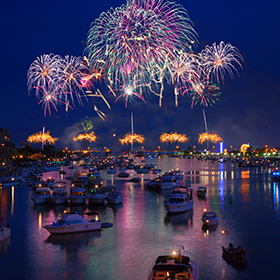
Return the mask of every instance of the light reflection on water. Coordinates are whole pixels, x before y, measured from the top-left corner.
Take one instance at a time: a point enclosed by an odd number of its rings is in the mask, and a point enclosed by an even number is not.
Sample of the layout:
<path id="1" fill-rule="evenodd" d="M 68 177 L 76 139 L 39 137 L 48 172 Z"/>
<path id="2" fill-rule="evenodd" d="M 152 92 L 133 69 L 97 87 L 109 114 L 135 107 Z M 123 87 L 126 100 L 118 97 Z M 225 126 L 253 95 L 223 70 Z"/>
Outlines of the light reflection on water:
<path id="1" fill-rule="evenodd" d="M 156 175 L 141 174 L 142 179 L 139 184 L 117 179 L 116 183 L 117 189 L 122 192 L 124 199 L 123 204 L 115 206 L 84 206 L 77 209 L 81 213 L 86 210 L 99 211 L 101 222 L 113 222 L 114 226 L 97 232 L 57 236 L 50 236 L 43 226 L 57 220 L 67 207 L 63 205 L 54 206 L 48 205 L 34 206 L 30 197 L 31 191 L 29 187 L 23 186 L 0 189 L 1 217 L 6 218 L 12 229 L 12 238 L 0 243 L 1 275 L 5 275 L 5 279 L 49 279 L 55 277 L 61 279 L 119 279 L 123 280 L 146 279 L 153 263 L 158 255 L 168 253 L 182 244 L 200 266 L 201 279 L 278 279 L 279 268 L 277 264 L 280 259 L 279 222 L 279 185 L 271 182 L 264 168 L 237 168 L 231 163 L 214 163 L 195 160 L 162 158 L 151 162 L 164 171 L 178 168 L 186 173 L 184 183 L 194 188 L 194 209 L 188 212 L 173 215 L 167 214 L 163 202 L 168 199 L 171 191 L 149 190 L 144 187 L 144 181 Z M 222 258 L 221 245 L 226 245 L 230 242 L 247 247 L 248 253 L 248 265 L 241 267 Z M 201 219 L 204 209 L 217 212 L 221 222 L 215 227 L 203 229 Z M 204 200 L 196 196 L 197 186 L 207 186 L 207 196 Z M 43 174 L 47 179 L 50 175 L 58 181 L 62 179 L 58 171 Z M 102 176 L 112 185 L 113 176 L 103 171 Z M 65 168 L 68 173 L 64 177 L 73 174 L 72 170 Z M 71 183 L 67 181 L 68 189 Z M 256 270 L 256 267 L 265 268 Z"/>

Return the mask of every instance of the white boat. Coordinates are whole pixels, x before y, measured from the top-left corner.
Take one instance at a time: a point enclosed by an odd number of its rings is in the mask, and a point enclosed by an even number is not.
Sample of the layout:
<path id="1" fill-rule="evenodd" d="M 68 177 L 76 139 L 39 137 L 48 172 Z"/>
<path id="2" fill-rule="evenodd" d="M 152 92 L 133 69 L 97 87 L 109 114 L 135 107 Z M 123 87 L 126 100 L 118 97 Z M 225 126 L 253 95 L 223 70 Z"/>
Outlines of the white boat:
<path id="1" fill-rule="evenodd" d="M 119 171 L 115 170 L 117 169 L 111 168 L 107 170 L 107 173 L 110 174 L 115 174 Z"/>
<path id="2" fill-rule="evenodd" d="M 205 212 L 203 215 L 201 221 L 202 219 L 203 225 L 207 226 L 211 226 L 217 224 L 219 222 L 219 218 L 215 212 Z"/>
<path id="3" fill-rule="evenodd" d="M 177 178 L 173 172 L 169 172 L 167 173 L 163 173 L 162 177 L 161 178 L 161 182 L 160 180 L 159 185 L 160 189 L 164 190 L 169 189 L 175 188 L 180 186 L 181 180 Z"/>
<path id="4" fill-rule="evenodd" d="M 141 165 L 139 168 L 139 166 L 133 169 L 139 174 L 145 174 L 150 173 L 151 169 L 152 168 L 149 168 L 145 165 Z"/>
<path id="5" fill-rule="evenodd" d="M 89 203 L 98 205 L 103 204 L 104 204 L 106 196 L 105 195 L 103 192 L 100 192 L 96 191 L 98 192 L 93 192 L 88 195 Z"/>
<path id="6" fill-rule="evenodd" d="M 11 230 L 8 225 L 5 224 L 3 220 L 0 220 L 0 242 L 5 240 L 10 237 L 11 233 Z"/>
<path id="7" fill-rule="evenodd" d="M 35 191 L 31 198 L 34 202 L 36 204 L 41 204 L 50 202 L 51 198 L 51 194 L 50 189 L 49 187 L 37 187 Z"/>
<path id="8" fill-rule="evenodd" d="M 110 192 L 106 198 L 110 204 L 115 204 L 113 205 L 119 204 L 123 202 L 123 198 L 120 193 L 116 191 L 111 191 L 113 192 Z"/>
<path id="9" fill-rule="evenodd" d="M 84 213 L 84 217 L 78 214 L 67 213 L 69 214 L 64 214 L 57 222 L 49 225 L 44 226 L 44 228 L 52 234 L 65 234 L 72 233 L 85 232 L 90 231 L 101 230 L 101 223 L 96 215 L 95 219 L 88 220 L 90 219 L 86 218 Z"/>
<path id="10" fill-rule="evenodd" d="M 171 279 L 192 280 L 199 280 L 199 268 L 197 264 L 187 256 L 181 254 L 181 248 L 178 254 L 175 252 L 169 255 L 162 255 L 157 258 L 149 276 L 147 280 L 163 280 L 167 279 L 167 280 Z"/>
<path id="11" fill-rule="evenodd" d="M 22 182 L 20 180 L 13 177 L 14 178 L 5 179 L 1 181 L 0 180 L 0 185 L 5 186 L 3 187 L 17 186 L 21 184 Z"/>
<path id="12" fill-rule="evenodd" d="M 86 200 L 85 188 L 81 186 L 73 186 L 70 188 L 70 192 L 69 199 L 70 204 L 84 204 Z"/>
<path id="13" fill-rule="evenodd" d="M 200 187 L 198 187 L 197 192 L 197 196 L 200 197 L 205 197 L 207 192 L 207 188 L 202 186 Z"/>
<path id="14" fill-rule="evenodd" d="M 55 185 L 54 189 L 52 193 L 51 198 L 52 204 L 53 204 L 57 205 L 66 203 L 68 198 L 68 194 L 66 188 L 66 183 L 64 182 L 57 182 Z"/>
<path id="15" fill-rule="evenodd" d="M 169 200 L 164 202 L 164 205 L 169 213 L 175 213 L 184 212 L 192 209 L 193 207 L 192 189 L 179 188 L 175 188 L 171 194 Z"/>
<path id="16" fill-rule="evenodd" d="M 50 188 L 54 188 L 55 186 L 55 180 L 51 178 L 49 178 L 45 180 L 44 185 L 45 186 Z"/>

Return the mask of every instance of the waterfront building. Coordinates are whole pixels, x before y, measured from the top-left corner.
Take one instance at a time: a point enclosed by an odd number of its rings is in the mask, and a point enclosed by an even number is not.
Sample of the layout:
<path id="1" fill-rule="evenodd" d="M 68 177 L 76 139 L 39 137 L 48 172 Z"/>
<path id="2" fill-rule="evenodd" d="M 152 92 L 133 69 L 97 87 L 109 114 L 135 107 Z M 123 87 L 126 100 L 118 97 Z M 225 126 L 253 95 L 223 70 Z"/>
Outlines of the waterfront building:
<path id="1" fill-rule="evenodd" d="M 4 128 L 0 128 L 0 165 L 1 169 L 5 169 L 11 165 L 12 163 L 13 150 L 15 147 L 15 145 L 12 141 L 11 137 L 10 136 L 10 130 Z"/>

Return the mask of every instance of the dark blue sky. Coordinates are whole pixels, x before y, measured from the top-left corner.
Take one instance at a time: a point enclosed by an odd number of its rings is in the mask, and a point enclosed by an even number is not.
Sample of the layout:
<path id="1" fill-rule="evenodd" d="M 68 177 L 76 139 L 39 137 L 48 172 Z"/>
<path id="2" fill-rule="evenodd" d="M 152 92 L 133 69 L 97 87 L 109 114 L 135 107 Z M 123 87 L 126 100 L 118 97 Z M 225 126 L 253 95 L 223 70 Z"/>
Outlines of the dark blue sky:
<path id="1" fill-rule="evenodd" d="M 134 132 L 144 134 L 146 141 L 143 147 L 152 149 L 160 145 L 159 137 L 162 132 L 176 131 L 190 137 L 190 142 L 180 146 L 182 148 L 197 144 L 198 134 L 205 131 L 202 110 L 205 109 L 208 126 L 208 130 L 217 132 L 224 140 L 226 146 L 240 147 L 241 143 L 250 143 L 254 149 L 266 145 L 279 147 L 280 132 L 279 128 L 280 114 L 278 97 L 280 85 L 279 52 L 279 23 L 280 5 L 278 1 L 259 1 L 245 0 L 227 1 L 221 0 L 205 1 L 176 1 L 186 8 L 199 36 L 200 50 L 207 44 L 223 41 L 237 47 L 245 59 L 243 67 L 232 81 L 228 75 L 221 89 L 220 101 L 212 107 L 202 107 L 198 105 L 191 109 L 189 99 L 185 97 L 179 100 L 179 107 L 175 109 L 172 89 L 167 87 L 163 106 L 159 109 L 157 98 L 152 95 L 146 98 L 146 104 L 140 103 L 136 106 L 128 105 L 127 109 L 122 102 L 115 103 L 106 89 L 102 92 L 111 101 L 112 109 L 108 109 L 100 99 L 95 99 L 96 106 L 107 115 L 105 122 L 100 119 L 93 110 L 93 103 L 90 99 L 81 106 L 76 102 L 75 110 L 69 110 L 67 117 L 64 110 L 61 106 L 57 114 L 53 109 L 52 116 L 44 117 L 43 110 L 38 104 L 34 95 L 28 95 L 26 73 L 31 63 L 40 55 L 52 53 L 63 56 L 68 55 L 80 56 L 83 52 L 87 35 L 90 25 L 102 12 L 125 3 L 125 0 L 106 1 L 84 0 L 78 1 L 64 0 L 18 1 L 1 2 L 0 19 L 0 33 L 1 37 L 0 52 L 0 75 L 1 87 L 0 92 L 1 122 L 0 126 L 11 130 L 11 136 L 17 147 L 32 134 L 39 131 L 44 127 L 51 132 L 52 136 L 60 139 L 56 146 L 61 147 L 75 147 L 72 138 L 82 131 L 81 122 L 88 116 L 93 122 L 98 141 L 90 147 L 97 148 L 106 146 L 112 148 L 113 143 L 112 134 L 116 133 L 118 138 L 130 131 L 130 113 L 134 112 Z"/>

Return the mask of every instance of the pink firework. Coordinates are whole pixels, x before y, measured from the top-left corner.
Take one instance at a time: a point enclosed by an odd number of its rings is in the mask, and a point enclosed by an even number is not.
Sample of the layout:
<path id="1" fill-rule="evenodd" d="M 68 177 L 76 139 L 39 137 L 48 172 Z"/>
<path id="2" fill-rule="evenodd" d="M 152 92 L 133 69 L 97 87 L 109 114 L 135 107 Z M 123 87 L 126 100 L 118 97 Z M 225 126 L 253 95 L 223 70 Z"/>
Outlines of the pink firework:
<path id="1" fill-rule="evenodd" d="M 61 84 L 57 86 L 49 81 L 48 84 L 47 88 L 43 86 L 39 85 L 38 87 L 34 85 L 34 88 L 39 91 L 38 92 L 42 94 L 42 95 L 39 102 L 38 103 L 39 105 L 42 104 L 44 108 L 44 116 L 46 116 L 47 112 L 51 115 L 51 105 L 56 110 L 54 111 L 58 111 L 56 106 L 60 103 L 60 104 L 64 104 L 64 105 L 73 109 L 69 104 L 61 100 L 62 96 L 63 98 L 65 94 L 72 94 L 69 92 L 63 91 L 64 87 L 65 89 L 65 84 Z"/>

